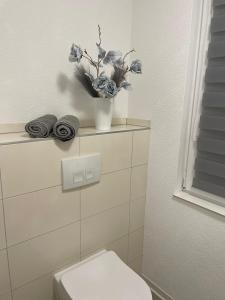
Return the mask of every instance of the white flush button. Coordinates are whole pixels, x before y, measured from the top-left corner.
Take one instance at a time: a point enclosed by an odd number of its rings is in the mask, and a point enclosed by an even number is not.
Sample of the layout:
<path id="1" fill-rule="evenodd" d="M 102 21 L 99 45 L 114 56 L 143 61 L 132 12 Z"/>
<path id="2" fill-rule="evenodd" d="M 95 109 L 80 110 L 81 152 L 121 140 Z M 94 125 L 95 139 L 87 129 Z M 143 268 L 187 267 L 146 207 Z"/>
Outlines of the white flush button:
<path id="1" fill-rule="evenodd" d="M 76 172 L 78 173 L 74 173 L 74 177 L 72 178 L 75 180 L 73 180 L 75 184 L 80 183 L 82 183 L 84 180 L 84 172 Z"/>
<path id="2" fill-rule="evenodd" d="M 89 180 L 93 179 L 94 177 L 94 170 L 92 169 L 86 169 L 86 179 Z"/>
<path id="3" fill-rule="evenodd" d="M 63 189 L 66 190 L 73 189 L 100 181 L 101 171 L 101 156 L 98 152 L 97 154 L 67 158 L 62 160 L 62 169 Z"/>

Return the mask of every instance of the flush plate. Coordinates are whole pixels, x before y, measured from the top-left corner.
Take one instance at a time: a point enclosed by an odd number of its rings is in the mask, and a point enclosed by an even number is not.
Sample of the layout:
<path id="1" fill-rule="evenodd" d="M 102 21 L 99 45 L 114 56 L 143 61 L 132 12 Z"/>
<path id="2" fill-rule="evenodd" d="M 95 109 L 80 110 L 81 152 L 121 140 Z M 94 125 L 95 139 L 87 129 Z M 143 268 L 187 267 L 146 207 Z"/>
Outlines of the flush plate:
<path id="1" fill-rule="evenodd" d="M 100 181 L 101 173 L 101 156 L 99 153 L 95 153 L 97 154 L 94 154 L 83 156 L 76 157 L 66 158 L 62 160 L 62 172 L 63 190 L 68 190 L 91 184 Z"/>

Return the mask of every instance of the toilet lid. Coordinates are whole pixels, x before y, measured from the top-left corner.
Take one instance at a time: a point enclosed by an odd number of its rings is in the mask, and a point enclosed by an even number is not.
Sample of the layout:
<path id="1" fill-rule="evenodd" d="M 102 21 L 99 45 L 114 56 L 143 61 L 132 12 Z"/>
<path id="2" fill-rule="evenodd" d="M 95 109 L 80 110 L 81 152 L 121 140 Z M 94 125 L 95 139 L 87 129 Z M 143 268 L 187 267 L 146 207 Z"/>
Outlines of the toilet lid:
<path id="1" fill-rule="evenodd" d="M 68 295 L 70 296 L 72 300 L 118 300 L 152 300 L 151 291 L 147 284 L 133 271 L 124 263 L 119 258 L 114 252 L 110 251 L 98 256 L 92 260 L 77 267 L 64 274 L 61 279 L 61 282 Z"/>

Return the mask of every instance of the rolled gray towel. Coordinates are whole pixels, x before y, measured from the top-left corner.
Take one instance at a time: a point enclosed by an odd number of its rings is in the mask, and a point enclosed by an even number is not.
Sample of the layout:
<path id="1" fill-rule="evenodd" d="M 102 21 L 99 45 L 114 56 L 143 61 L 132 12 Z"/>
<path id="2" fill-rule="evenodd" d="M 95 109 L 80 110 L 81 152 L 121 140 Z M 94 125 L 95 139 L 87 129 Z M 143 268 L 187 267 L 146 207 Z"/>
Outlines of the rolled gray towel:
<path id="1" fill-rule="evenodd" d="M 78 118 L 72 115 L 66 115 L 57 121 L 53 128 L 53 133 L 56 138 L 62 141 L 67 141 L 72 139 L 75 137 L 80 126 L 80 123 Z"/>
<path id="2" fill-rule="evenodd" d="M 57 120 L 56 116 L 49 114 L 48 114 L 31 121 L 26 124 L 25 127 L 26 132 L 32 137 L 37 138 L 46 138 L 50 136 L 53 131 L 53 127 Z"/>

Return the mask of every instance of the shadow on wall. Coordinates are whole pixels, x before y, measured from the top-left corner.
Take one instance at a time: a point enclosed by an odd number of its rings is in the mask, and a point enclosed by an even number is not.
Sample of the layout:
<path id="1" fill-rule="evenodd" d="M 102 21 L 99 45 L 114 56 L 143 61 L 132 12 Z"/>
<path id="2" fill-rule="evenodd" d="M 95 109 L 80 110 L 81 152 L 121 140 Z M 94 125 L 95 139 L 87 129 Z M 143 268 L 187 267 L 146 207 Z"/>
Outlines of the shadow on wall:
<path id="1" fill-rule="evenodd" d="M 76 110 L 74 111 L 78 111 L 81 119 L 87 119 L 94 118 L 94 100 L 84 89 L 74 76 L 73 78 L 69 78 L 66 74 L 62 73 L 58 73 L 60 74 L 57 77 L 57 85 L 59 90 L 62 94 L 65 93 L 69 93 L 69 94 L 71 101 L 71 106 Z"/>

